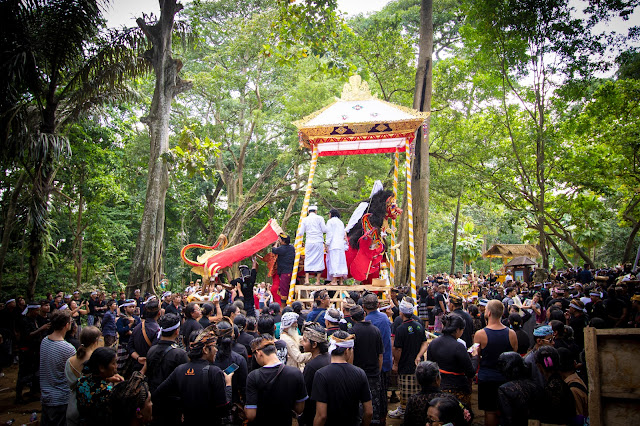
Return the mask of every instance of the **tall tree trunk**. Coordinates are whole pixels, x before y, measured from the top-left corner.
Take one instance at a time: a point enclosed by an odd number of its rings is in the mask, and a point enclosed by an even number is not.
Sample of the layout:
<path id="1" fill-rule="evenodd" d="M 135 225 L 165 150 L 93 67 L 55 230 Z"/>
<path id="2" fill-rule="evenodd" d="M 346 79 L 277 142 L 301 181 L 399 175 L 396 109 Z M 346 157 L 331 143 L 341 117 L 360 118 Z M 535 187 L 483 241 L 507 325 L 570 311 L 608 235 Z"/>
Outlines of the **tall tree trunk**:
<path id="1" fill-rule="evenodd" d="M 130 294 L 138 287 L 144 295 L 145 291 L 153 292 L 158 284 L 161 266 L 165 219 L 165 202 L 168 185 L 168 168 L 162 156 L 169 148 L 169 121 L 172 101 L 174 97 L 191 87 L 191 82 L 183 81 L 178 75 L 183 63 L 172 58 L 172 34 L 175 15 L 184 7 L 175 0 L 160 1 L 161 13 L 158 22 L 148 26 L 141 17 L 135 20 L 153 46 L 146 52 L 143 57 L 151 63 L 156 79 L 155 88 L 149 115 L 140 120 L 149 126 L 150 144 L 149 170 L 145 205 L 127 286 Z"/>
<path id="2" fill-rule="evenodd" d="M 455 271 L 456 254 L 457 244 L 458 233 L 459 217 L 461 200 L 461 196 L 462 192 L 460 192 L 457 200 L 457 204 L 455 217 L 454 224 L 453 236 L 452 251 L 451 264 L 450 271 L 450 275 L 453 275 Z"/>
<path id="3" fill-rule="evenodd" d="M 82 256 L 83 244 L 83 233 L 86 227 L 82 222 L 84 203 L 84 197 L 81 189 L 80 193 L 78 209 L 78 214 L 76 222 L 76 227 L 73 246 L 73 260 L 76 271 L 76 289 L 80 288 L 82 280 L 82 266 L 83 260 Z M 80 176 L 79 186 L 82 187 L 84 179 L 84 175 L 83 172 Z"/>
<path id="4" fill-rule="evenodd" d="M 3 270 L 6 256 L 10 242 L 10 239 L 16 219 L 16 213 L 19 195 L 20 195 L 23 185 L 27 177 L 27 173 L 23 171 L 20 175 L 18 180 L 11 194 L 7 208 L 7 213 L 5 218 L 2 239 L 0 247 L 0 290 L 1 290 Z"/>
<path id="5" fill-rule="evenodd" d="M 622 261 L 622 265 L 626 264 L 626 263 L 630 262 L 633 250 L 635 237 L 640 229 L 640 221 L 636 221 L 634 225 L 626 243 Z"/>
<path id="6" fill-rule="evenodd" d="M 419 130 L 415 144 L 415 154 L 413 160 L 412 186 L 414 193 L 413 201 L 416 268 L 416 281 L 421 282 L 425 277 L 429 211 L 429 190 L 430 178 L 429 145 L 430 117 L 426 119 L 424 127 Z M 431 111 L 432 87 L 432 61 L 433 37 L 432 0 L 421 0 L 421 16 L 419 50 L 413 108 L 425 112 Z"/>
<path id="7" fill-rule="evenodd" d="M 551 236 L 547 234 L 546 236 L 547 240 L 553 247 L 557 253 L 562 259 L 566 267 L 567 266 L 571 266 L 571 263 L 561 250 L 559 247 L 551 237 Z"/>

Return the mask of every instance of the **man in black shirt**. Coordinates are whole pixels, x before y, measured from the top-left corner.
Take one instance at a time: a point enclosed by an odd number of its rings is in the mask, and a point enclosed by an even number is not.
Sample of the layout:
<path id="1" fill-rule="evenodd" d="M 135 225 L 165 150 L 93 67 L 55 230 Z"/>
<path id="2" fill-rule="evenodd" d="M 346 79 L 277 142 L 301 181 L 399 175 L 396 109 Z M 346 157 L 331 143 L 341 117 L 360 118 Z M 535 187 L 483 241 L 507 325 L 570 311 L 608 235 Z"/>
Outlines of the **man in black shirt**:
<path id="1" fill-rule="evenodd" d="M 177 338 L 180 330 L 180 318 L 173 314 L 167 314 L 158 319 L 161 335 L 160 340 L 150 348 L 147 354 L 146 367 L 145 367 L 151 393 L 155 393 L 156 389 L 161 385 L 178 366 L 190 362 L 186 352 L 175 344 Z M 167 425 L 179 424 L 180 420 L 172 406 L 176 400 L 167 399 L 166 401 L 161 401 L 157 400 L 153 407 L 154 424 Z"/>
<path id="2" fill-rule="evenodd" d="M 167 313 L 171 313 L 176 315 L 180 317 L 182 316 L 182 311 L 183 309 L 181 305 L 181 295 L 178 293 L 176 293 L 172 295 L 172 303 L 165 308 L 165 314 Z"/>
<path id="3" fill-rule="evenodd" d="M 162 400 L 172 396 L 179 397 L 179 413 L 184 417 L 184 424 L 193 425 L 220 425 L 222 417 L 227 415 L 230 404 L 232 391 L 231 384 L 233 374 L 227 375 L 219 368 L 213 364 L 217 351 L 216 344 L 217 338 L 215 332 L 208 330 L 204 330 L 189 344 L 189 354 L 190 362 L 178 366 L 158 388 L 152 396 L 153 400 Z"/>
<path id="4" fill-rule="evenodd" d="M 464 311 L 462 308 L 462 298 L 454 294 L 450 294 L 449 299 L 449 306 L 451 313 L 455 314 L 461 317 L 465 323 L 465 327 L 461 339 L 465 341 L 467 348 L 471 347 L 473 343 L 473 339 L 472 337 L 474 328 L 473 325 L 473 320 L 468 312 Z"/>
<path id="5" fill-rule="evenodd" d="M 247 378 L 245 413 L 249 422 L 255 425 L 292 425 L 292 410 L 298 415 L 302 414 L 305 402 L 308 398 L 303 377 L 299 369 L 285 365 L 277 358 L 275 340 L 269 334 L 264 334 L 250 342 L 255 359 L 261 367 L 252 371 Z"/>
<path id="6" fill-rule="evenodd" d="M 139 362 L 136 366 L 136 370 L 140 370 L 145 362 L 148 351 L 157 338 L 157 334 L 160 329 L 157 320 L 160 315 L 159 305 L 157 300 L 151 300 L 146 306 L 144 314 L 144 318 L 141 323 L 135 326 L 129 339 L 128 346 L 128 351 L 132 359 Z"/>
<path id="7" fill-rule="evenodd" d="M 434 324 L 435 328 L 435 331 L 440 332 L 442 331 L 442 318 L 446 313 L 445 299 L 444 295 L 446 287 L 442 284 L 440 284 L 434 296 L 435 303 L 435 307 L 433 309 L 435 320 Z"/>
<path id="8" fill-rule="evenodd" d="M 184 312 L 185 319 L 181 332 L 183 342 L 187 343 L 191 334 L 195 331 L 199 331 L 203 329 L 203 327 L 198 321 L 202 316 L 200 305 L 194 302 L 191 302 L 185 307 Z"/>
<path id="9" fill-rule="evenodd" d="M 373 410 L 367 377 L 364 370 L 349 363 L 353 358 L 354 335 L 340 330 L 331 335 L 329 352 L 331 356 L 331 364 L 318 370 L 315 376 L 312 397 L 316 402 L 316 414 L 314 422 L 314 426 L 327 424 L 332 425 L 354 425 L 359 424 L 359 404 L 362 403 L 364 411 L 361 425 L 367 426 L 372 422 Z"/>
<path id="10" fill-rule="evenodd" d="M 247 351 L 249 361 L 251 361 L 251 351 L 250 344 L 254 337 L 246 332 L 245 330 L 247 322 L 246 318 L 243 314 L 239 314 L 235 316 L 233 321 L 234 325 L 238 328 L 239 334 L 236 340 L 238 344 L 243 345 Z M 251 366 L 251 362 L 248 362 L 248 366 Z"/>
<path id="11" fill-rule="evenodd" d="M 22 397 L 22 391 L 25 385 L 30 386 L 29 396 L 34 396 L 40 389 L 37 373 L 39 369 L 39 363 L 40 343 L 45 334 L 50 327 L 49 323 L 39 326 L 37 320 L 40 304 L 35 302 L 29 302 L 20 320 L 16 325 L 17 330 L 19 366 L 16 384 L 16 393 L 15 404 L 24 404 L 25 402 Z"/>
<path id="12" fill-rule="evenodd" d="M 87 316 L 87 324 L 90 326 L 96 324 L 98 312 L 96 310 L 98 303 L 98 295 L 96 291 L 92 291 L 88 303 L 89 312 Z"/>
<path id="13" fill-rule="evenodd" d="M 285 234 L 280 234 L 277 244 L 272 249 L 272 253 L 278 255 L 277 264 L 277 273 L 280 279 L 279 292 L 283 303 L 285 304 L 288 296 L 295 255 L 295 248 L 290 243 L 290 237 Z"/>
<path id="14" fill-rule="evenodd" d="M 325 329 L 320 324 L 314 323 L 307 323 L 303 329 L 302 346 L 305 353 L 311 353 L 312 357 L 310 361 L 305 364 L 303 375 L 306 389 L 308 395 L 312 395 L 314 378 L 317 371 L 331 363 L 331 358 L 328 349 L 327 335 Z M 303 426 L 308 426 L 313 425 L 316 412 L 316 402 L 311 397 L 305 402 L 304 412 L 300 424 Z"/>
<path id="15" fill-rule="evenodd" d="M 393 418 L 402 418 L 409 397 L 419 391 L 414 373 L 416 365 L 421 361 L 423 356 L 427 349 L 427 343 L 424 329 L 421 324 L 412 318 L 415 307 L 405 299 L 400 304 L 399 308 L 403 321 L 401 325 L 397 327 L 394 339 L 393 360 L 393 365 L 392 370 L 398 373 L 399 377 L 398 379 L 401 397 L 401 404 L 396 410 L 389 412 L 389 416 Z"/>
<path id="16" fill-rule="evenodd" d="M 248 316 L 255 316 L 255 311 L 254 294 L 253 290 L 257 275 L 257 261 L 254 255 L 252 258 L 252 266 L 251 270 L 245 265 L 240 265 L 239 269 L 241 277 L 231 281 L 231 284 L 235 286 L 239 290 L 238 293 L 243 299 L 244 309 Z"/>
<path id="17" fill-rule="evenodd" d="M 365 313 L 363 309 L 360 305 L 355 305 L 350 309 L 351 317 L 354 321 L 351 331 L 355 338 L 353 365 L 361 368 L 366 374 L 371 395 L 373 410 L 373 421 L 376 423 L 382 423 L 386 417 L 386 413 L 383 409 L 382 400 L 386 397 L 386 393 L 383 389 L 380 375 L 382 366 L 384 349 L 380 331 L 369 321 L 364 321 Z"/>

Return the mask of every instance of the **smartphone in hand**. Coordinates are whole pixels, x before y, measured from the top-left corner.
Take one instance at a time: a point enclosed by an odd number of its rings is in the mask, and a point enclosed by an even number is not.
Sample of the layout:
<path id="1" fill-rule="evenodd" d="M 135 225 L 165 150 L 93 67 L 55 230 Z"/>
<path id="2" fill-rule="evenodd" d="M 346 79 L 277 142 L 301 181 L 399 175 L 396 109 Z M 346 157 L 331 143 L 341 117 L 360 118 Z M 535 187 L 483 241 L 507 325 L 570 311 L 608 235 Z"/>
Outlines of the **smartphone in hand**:
<path id="1" fill-rule="evenodd" d="M 223 372 L 228 375 L 231 374 L 236 371 L 239 367 L 239 365 L 235 363 L 233 363 L 227 367 Z"/>

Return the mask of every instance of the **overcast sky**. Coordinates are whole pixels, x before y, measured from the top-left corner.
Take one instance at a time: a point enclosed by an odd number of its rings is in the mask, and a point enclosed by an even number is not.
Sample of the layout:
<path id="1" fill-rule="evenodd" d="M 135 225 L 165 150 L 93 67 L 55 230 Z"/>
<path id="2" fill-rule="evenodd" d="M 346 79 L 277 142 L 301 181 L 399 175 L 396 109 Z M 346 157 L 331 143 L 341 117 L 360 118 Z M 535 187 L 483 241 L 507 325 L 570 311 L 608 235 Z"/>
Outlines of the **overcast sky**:
<path id="1" fill-rule="evenodd" d="M 123 25 L 130 26 L 135 26 L 135 18 L 142 16 L 143 12 L 147 14 L 152 13 L 157 16 L 159 15 L 159 4 L 158 0 L 112 0 L 111 4 L 106 13 L 109 27 L 119 27 Z M 382 10 L 380 9 L 391 0 L 338 0 L 339 9 L 349 15 L 354 15 L 359 13 L 363 13 Z M 182 0 L 182 4 L 190 2 L 188 0 Z"/>

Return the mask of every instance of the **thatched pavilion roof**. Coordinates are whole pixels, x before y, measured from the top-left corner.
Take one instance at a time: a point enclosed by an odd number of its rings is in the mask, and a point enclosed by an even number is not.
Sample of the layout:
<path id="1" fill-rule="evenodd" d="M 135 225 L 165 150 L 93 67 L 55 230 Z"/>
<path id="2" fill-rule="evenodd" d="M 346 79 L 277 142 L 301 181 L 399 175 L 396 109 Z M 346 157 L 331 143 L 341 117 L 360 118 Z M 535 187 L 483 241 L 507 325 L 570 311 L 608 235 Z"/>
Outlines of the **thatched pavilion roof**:
<path id="1" fill-rule="evenodd" d="M 483 257 L 510 258 L 521 256 L 525 256 L 534 259 L 540 256 L 540 254 L 536 246 L 532 244 L 495 244 L 483 254 Z"/>

